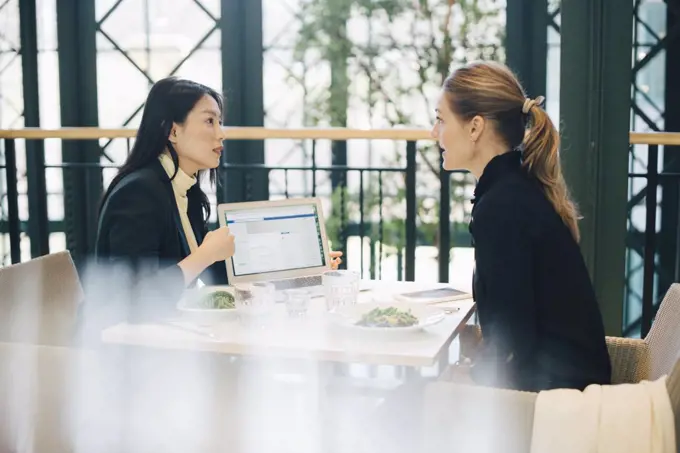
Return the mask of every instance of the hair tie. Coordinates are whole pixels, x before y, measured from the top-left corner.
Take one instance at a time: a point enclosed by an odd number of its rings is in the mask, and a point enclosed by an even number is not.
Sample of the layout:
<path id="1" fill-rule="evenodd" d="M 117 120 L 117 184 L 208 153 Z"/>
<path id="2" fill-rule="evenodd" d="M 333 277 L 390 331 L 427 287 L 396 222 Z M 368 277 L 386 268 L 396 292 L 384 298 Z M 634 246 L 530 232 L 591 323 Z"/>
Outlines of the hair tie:
<path id="1" fill-rule="evenodd" d="M 527 114 L 530 112 L 531 108 L 535 106 L 536 105 L 542 105 L 545 99 L 544 96 L 538 96 L 537 98 L 533 99 L 526 98 L 523 105 L 522 110 L 523 114 Z"/>

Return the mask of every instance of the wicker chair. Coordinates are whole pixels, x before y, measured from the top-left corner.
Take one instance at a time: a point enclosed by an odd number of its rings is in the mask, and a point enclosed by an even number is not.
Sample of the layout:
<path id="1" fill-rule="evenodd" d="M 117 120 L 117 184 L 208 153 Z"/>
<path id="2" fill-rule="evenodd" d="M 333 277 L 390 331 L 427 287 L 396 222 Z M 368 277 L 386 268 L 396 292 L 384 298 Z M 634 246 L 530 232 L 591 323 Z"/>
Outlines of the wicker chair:
<path id="1" fill-rule="evenodd" d="M 671 286 L 663 299 L 649 333 L 644 339 L 634 339 L 615 337 L 605 337 L 612 365 L 612 384 L 639 382 L 644 379 L 655 380 L 665 374 L 669 374 L 680 354 L 680 297 L 680 284 L 676 283 Z M 461 333 L 460 342 L 460 355 L 464 357 L 474 357 L 474 350 L 481 338 L 479 327 L 470 325 Z"/>

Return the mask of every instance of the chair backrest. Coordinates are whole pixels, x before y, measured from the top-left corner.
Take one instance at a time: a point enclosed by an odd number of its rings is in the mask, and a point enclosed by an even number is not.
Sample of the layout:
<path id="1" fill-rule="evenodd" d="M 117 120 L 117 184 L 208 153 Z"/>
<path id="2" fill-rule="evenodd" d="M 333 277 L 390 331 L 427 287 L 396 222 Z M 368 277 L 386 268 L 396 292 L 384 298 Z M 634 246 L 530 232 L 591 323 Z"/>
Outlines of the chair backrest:
<path id="1" fill-rule="evenodd" d="M 654 321 L 645 341 L 649 346 L 650 372 L 648 379 L 655 380 L 670 373 L 680 354 L 680 284 L 674 282 L 667 292 L 658 310 Z"/>
<path id="2" fill-rule="evenodd" d="M 84 295 L 77 271 L 68 251 L 48 255 L 0 269 L 0 341 L 62 346 L 70 344 L 76 323 L 79 306 L 83 301 Z"/>

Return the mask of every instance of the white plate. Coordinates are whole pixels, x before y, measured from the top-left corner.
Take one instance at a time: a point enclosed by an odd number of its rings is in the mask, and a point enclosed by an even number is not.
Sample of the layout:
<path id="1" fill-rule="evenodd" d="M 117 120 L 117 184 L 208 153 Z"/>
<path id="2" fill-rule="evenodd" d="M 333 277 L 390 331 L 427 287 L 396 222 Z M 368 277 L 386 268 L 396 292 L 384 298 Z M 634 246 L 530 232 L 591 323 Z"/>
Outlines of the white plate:
<path id="1" fill-rule="evenodd" d="M 331 314 L 331 320 L 336 324 L 344 327 L 366 331 L 379 332 L 406 332 L 417 331 L 436 324 L 444 320 L 446 315 L 444 311 L 438 308 L 426 305 L 400 302 L 397 301 L 391 302 L 380 301 L 382 302 L 361 303 L 351 306 L 342 307 Z M 410 311 L 412 315 L 418 319 L 418 323 L 412 326 L 398 327 L 374 327 L 357 325 L 362 316 L 367 313 L 376 308 L 384 309 L 390 307 L 394 307 L 401 311 Z"/>
<path id="2" fill-rule="evenodd" d="M 198 290 L 188 292 L 182 300 L 178 303 L 177 308 L 183 315 L 196 322 L 205 323 L 211 323 L 231 320 L 237 313 L 237 309 L 210 309 L 197 307 L 194 302 L 199 298 L 203 297 L 207 294 L 219 291 L 224 291 L 234 295 L 234 288 L 227 286 L 206 286 Z"/>

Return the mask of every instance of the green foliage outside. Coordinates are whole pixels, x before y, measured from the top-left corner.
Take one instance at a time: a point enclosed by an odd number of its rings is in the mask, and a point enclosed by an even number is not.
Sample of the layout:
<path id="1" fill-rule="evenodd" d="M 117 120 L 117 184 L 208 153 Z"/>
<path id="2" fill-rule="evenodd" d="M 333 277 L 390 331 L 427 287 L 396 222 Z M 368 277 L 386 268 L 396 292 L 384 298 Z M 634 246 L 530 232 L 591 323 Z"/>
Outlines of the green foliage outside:
<path id="1" fill-rule="evenodd" d="M 434 105 L 439 87 L 452 68 L 468 61 L 482 59 L 504 61 L 504 2 L 488 0 L 301 0 L 298 16 L 301 26 L 294 42 L 294 61 L 314 60 L 330 69 L 331 81 L 329 89 L 318 90 L 308 98 L 305 107 L 306 126 L 323 126 L 346 127 L 348 123 L 348 111 L 352 97 L 368 107 L 380 121 L 379 127 L 430 127 L 434 120 Z M 383 173 L 383 204 L 380 203 L 378 179 L 374 173 L 364 181 L 364 203 L 365 219 L 372 227 L 365 232 L 374 240 L 379 240 L 378 221 L 380 212 L 383 217 L 383 243 L 387 251 L 404 247 L 405 186 L 404 173 Z M 417 196 L 417 223 L 420 243 L 437 245 L 440 157 L 438 148 L 431 143 L 418 143 Z M 334 245 L 341 242 L 339 235 L 342 228 L 341 201 L 344 195 L 346 220 L 359 221 L 359 195 L 337 186 L 332 196 L 333 212 L 326 221 L 329 236 Z M 470 178 L 462 174 L 453 174 L 451 180 L 452 218 L 454 228 L 461 228 L 468 219 L 466 203 L 471 193 Z M 394 143 L 394 152 L 384 158 L 379 166 L 404 166 L 405 144 Z M 365 36 L 353 36 L 347 31 L 357 29 L 357 23 L 366 24 L 369 29 Z M 408 71 L 399 70 L 399 60 L 409 60 Z M 357 88 L 357 79 L 368 80 L 364 91 Z M 427 106 L 427 113 L 416 112 L 415 105 Z"/>

